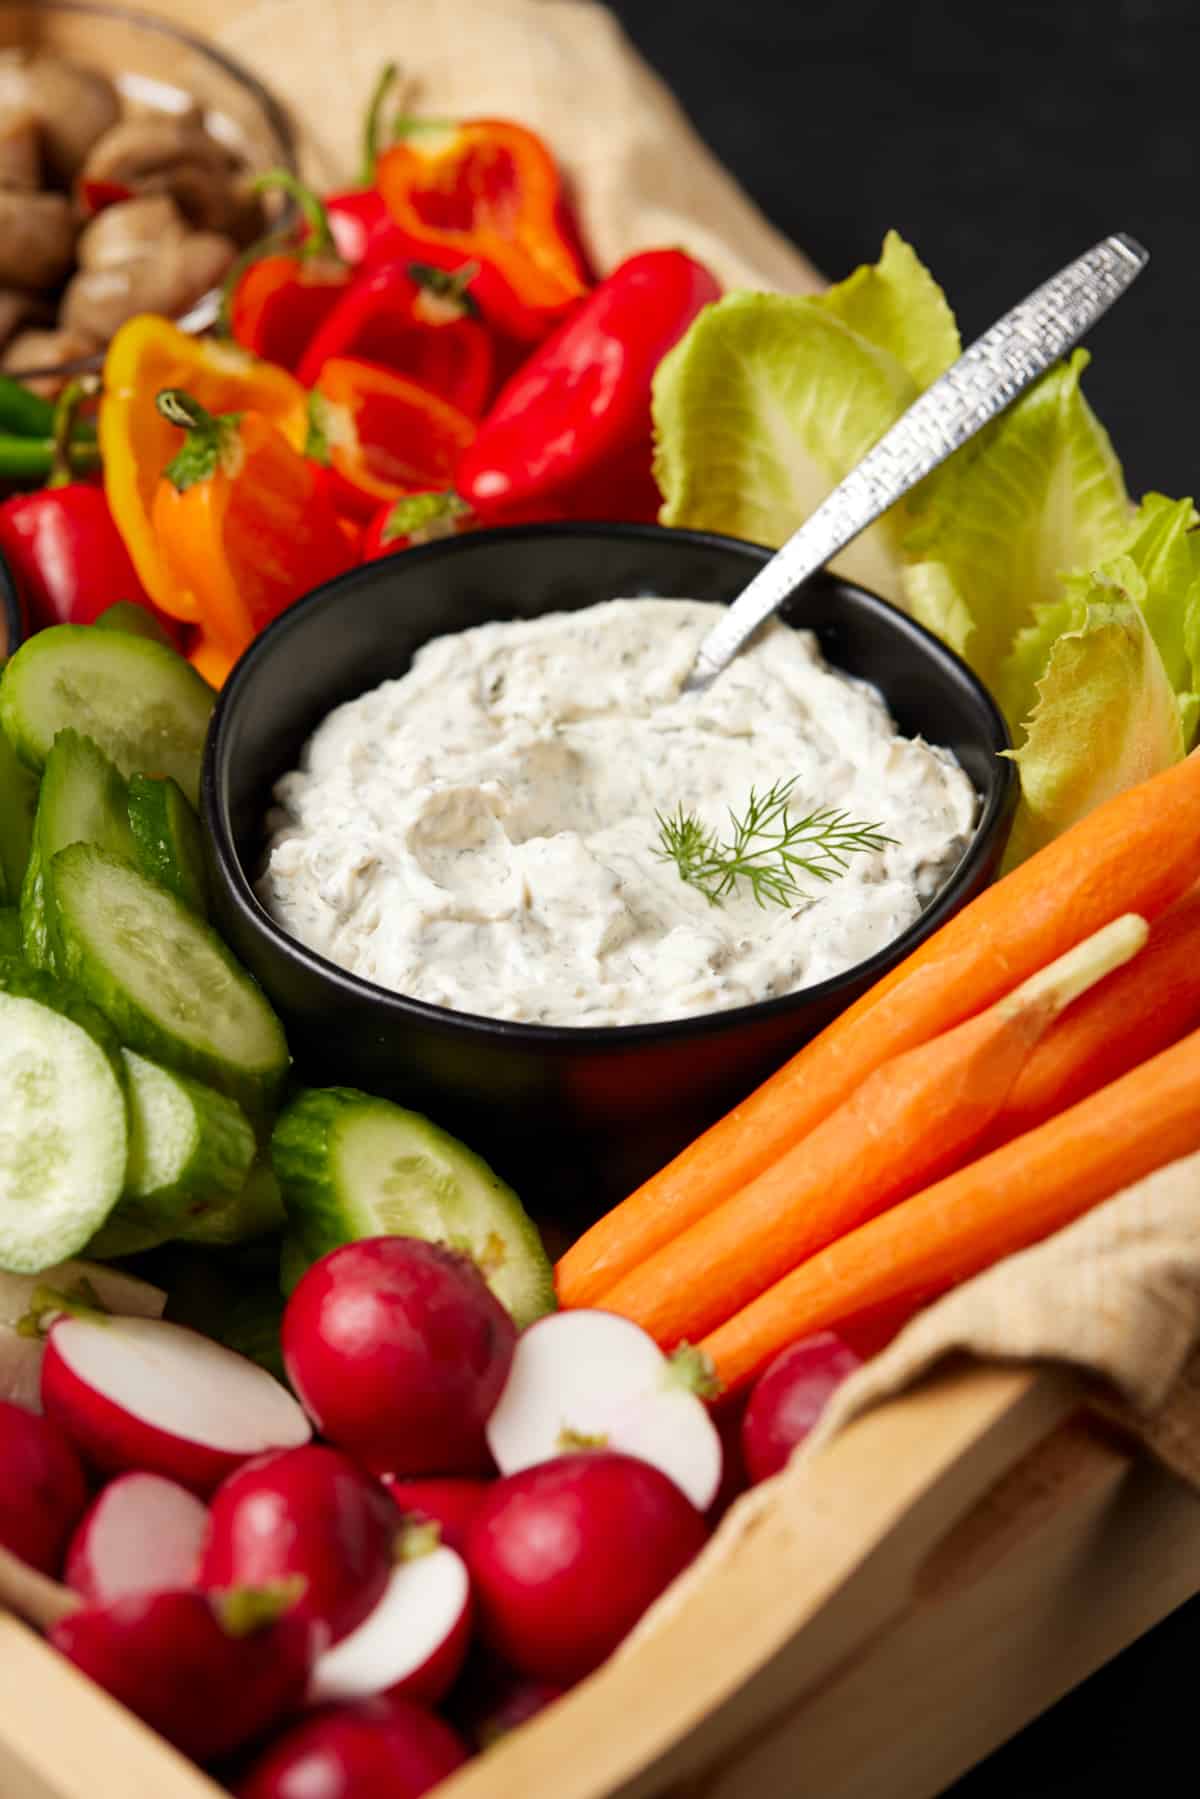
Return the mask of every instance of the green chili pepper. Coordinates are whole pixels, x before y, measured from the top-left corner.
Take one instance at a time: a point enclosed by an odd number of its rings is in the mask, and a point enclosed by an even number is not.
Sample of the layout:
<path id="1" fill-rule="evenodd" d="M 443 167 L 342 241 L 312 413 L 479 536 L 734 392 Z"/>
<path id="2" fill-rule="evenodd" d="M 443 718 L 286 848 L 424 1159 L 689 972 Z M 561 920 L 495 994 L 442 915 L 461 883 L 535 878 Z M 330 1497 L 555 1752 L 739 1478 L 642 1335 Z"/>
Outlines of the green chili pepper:
<path id="1" fill-rule="evenodd" d="M 53 437 L 34 437 L 0 434 L 0 482 L 44 482 L 52 472 L 55 460 L 55 441 Z M 73 443 L 68 454 L 72 473 L 83 473 L 99 466 L 99 453 L 94 445 Z"/>
<path id="2" fill-rule="evenodd" d="M 34 439 L 49 439 L 53 436 L 55 408 L 52 402 L 35 393 L 19 380 L 0 374 L 0 435 Z M 95 425 L 90 422 L 76 422 L 73 428 L 74 438 L 90 443 L 95 441 Z"/>

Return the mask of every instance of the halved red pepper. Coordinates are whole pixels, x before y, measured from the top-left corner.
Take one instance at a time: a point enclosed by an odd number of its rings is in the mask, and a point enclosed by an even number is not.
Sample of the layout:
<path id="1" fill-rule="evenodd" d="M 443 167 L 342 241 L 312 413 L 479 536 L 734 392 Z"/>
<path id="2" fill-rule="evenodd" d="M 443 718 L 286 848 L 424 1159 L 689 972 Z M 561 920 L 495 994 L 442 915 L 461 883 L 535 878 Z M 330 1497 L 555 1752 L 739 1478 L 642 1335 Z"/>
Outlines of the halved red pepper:
<path id="1" fill-rule="evenodd" d="M 255 184 L 255 188 L 281 188 L 299 205 L 305 224 L 303 239 L 290 243 L 275 234 L 254 245 L 235 264 L 227 283 L 224 317 L 230 336 L 255 355 L 295 372 L 314 333 L 342 299 L 354 277 L 352 269 L 337 251 L 324 206 L 315 194 L 286 170 L 266 172 Z"/>
<path id="2" fill-rule="evenodd" d="M 656 367 L 704 306 L 720 297 L 719 285 L 707 269 L 680 250 L 643 251 L 623 262 L 529 358 L 505 385 L 459 465 L 457 491 L 486 522 L 506 523 L 536 507 L 577 518 L 654 519 L 661 503 L 652 476 L 651 386 Z"/>
<path id="3" fill-rule="evenodd" d="M 381 506 L 404 495 L 454 487 L 459 460 L 475 434 L 475 421 L 429 389 L 380 365 L 353 358 L 333 358 L 325 362 L 313 391 L 308 455 L 330 467 L 340 483 L 344 508 L 367 519 Z"/>
<path id="4" fill-rule="evenodd" d="M 409 135 L 379 156 L 375 180 L 411 258 L 453 271 L 472 259 L 480 264 L 480 275 L 471 288 L 485 317 L 501 331 L 524 342 L 538 341 L 587 290 L 587 278 L 571 232 L 564 227 L 562 183 L 553 157 L 538 137 L 521 126 L 503 120 L 479 119 L 456 123 L 414 122 L 407 127 Z"/>
<path id="5" fill-rule="evenodd" d="M 482 414 L 493 384 L 494 354 L 491 335 L 478 319 L 478 309 L 468 289 L 478 269 L 470 264 L 455 274 L 413 263 L 395 263 L 358 276 L 313 336 L 297 370 L 299 381 L 311 388 L 329 358 L 350 356 L 388 367 L 421 383 L 472 417 Z"/>

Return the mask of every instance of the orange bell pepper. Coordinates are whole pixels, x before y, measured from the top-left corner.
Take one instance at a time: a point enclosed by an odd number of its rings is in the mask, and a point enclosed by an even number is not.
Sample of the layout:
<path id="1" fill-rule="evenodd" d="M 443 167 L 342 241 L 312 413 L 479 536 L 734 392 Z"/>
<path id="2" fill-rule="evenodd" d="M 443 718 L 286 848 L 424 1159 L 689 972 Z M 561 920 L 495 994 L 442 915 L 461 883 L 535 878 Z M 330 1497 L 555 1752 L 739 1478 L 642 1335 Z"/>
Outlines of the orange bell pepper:
<path id="1" fill-rule="evenodd" d="M 475 422 L 433 391 L 381 365 L 346 357 L 329 359 L 322 367 L 312 397 L 313 430 L 307 452 L 328 466 L 335 478 L 341 508 L 369 520 L 381 505 L 407 494 L 452 489 L 459 459 L 475 435 Z"/>
<path id="2" fill-rule="evenodd" d="M 527 343 L 542 338 L 570 305 L 587 291 L 587 279 L 568 219 L 559 171 L 548 149 L 534 133 L 504 120 L 482 119 L 446 124 L 411 124 L 408 136 L 378 157 L 375 180 L 396 226 L 396 243 L 407 257 L 450 270 L 474 259 L 481 267 L 471 289 L 486 319 L 500 331 Z"/>
<path id="3" fill-rule="evenodd" d="M 155 407 L 156 394 L 167 388 L 183 388 L 212 414 L 251 410 L 273 423 L 297 452 L 303 449 L 307 433 L 307 393 L 288 372 L 257 360 L 239 347 L 190 337 L 159 316 L 143 315 L 128 321 L 114 336 L 107 352 L 98 426 L 106 492 L 111 513 L 145 590 L 163 611 L 195 623 L 193 603 L 167 572 L 152 526 L 151 510 L 161 473 L 182 445 L 182 432 Z"/>
<path id="4" fill-rule="evenodd" d="M 172 597 L 199 625 L 202 643 L 192 659 L 204 677 L 219 686 L 233 661 L 271 620 L 313 587 L 343 572 L 357 560 L 319 479 L 320 470 L 290 444 L 276 425 L 257 412 L 213 416 L 189 394 L 171 389 L 158 396 L 157 407 L 162 417 L 184 433 L 182 447 L 157 481 L 150 515 L 163 567 L 172 583 Z"/>

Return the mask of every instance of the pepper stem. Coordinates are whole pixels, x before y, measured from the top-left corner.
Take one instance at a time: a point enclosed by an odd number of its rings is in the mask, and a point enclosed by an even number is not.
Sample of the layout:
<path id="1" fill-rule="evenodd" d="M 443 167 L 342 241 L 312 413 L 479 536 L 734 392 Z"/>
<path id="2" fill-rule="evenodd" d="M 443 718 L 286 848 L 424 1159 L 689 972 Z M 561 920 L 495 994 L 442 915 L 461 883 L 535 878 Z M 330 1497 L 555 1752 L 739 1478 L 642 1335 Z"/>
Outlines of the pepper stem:
<path id="1" fill-rule="evenodd" d="M 75 477 L 72 456 L 71 442 L 76 426 L 79 409 L 83 401 L 98 392 L 100 384 L 98 377 L 86 375 L 67 383 L 55 404 L 52 421 L 52 447 L 50 472 L 46 484 L 47 488 L 58 488 L 71 484 Z"/>
<path id="2" fill-rule="evenodd" d="M 325 257 L 341 262 L 324 204 L 314 190 L 287 169 L 274 169 L 262 173 L 253 183 L 254 192 L 282 191 L 298 205 L 308 233 L 297 247 L 296 254 L 303 259 Z"/>
<path id="3" fill-rule="evenodd" d="M 379 151 L 379 141 L 384 103 L 399 74 L 399 64 L 389 61 L 384 66 L 371 93 L 364 121 L 362 147 L 362 160 L 359 173 L 360 186 L 367 187 L 373 186 Z"/>
<path id="4" fill-rule="evenodd" d="M 439 310 L 444 306 L 446 317 L 460 316 L 479 317 L 479 305 L 468 290 L 471 282 L 479 275 L 481 267 L 478 261 L 472 260 L 450 270 L 415 261 L 408 264 L 407 272 L 415 285 L 437 302 Z M 445 322 L 440 318 L 429 322 Z"/>
<path id="5" fill-rule="evenodd" d="M 186 433 L 184 444 L 162 472 L 180 494 L 199 482 L 209 479 L 221 468 L 232 474 L 237 451 L 237 436 L 242 414 L 238 413 L 213 415 L 192 395 L 181 389 L 167 389 L 159 392 L 156 398 L 157 410 L 168 422 Z"/>

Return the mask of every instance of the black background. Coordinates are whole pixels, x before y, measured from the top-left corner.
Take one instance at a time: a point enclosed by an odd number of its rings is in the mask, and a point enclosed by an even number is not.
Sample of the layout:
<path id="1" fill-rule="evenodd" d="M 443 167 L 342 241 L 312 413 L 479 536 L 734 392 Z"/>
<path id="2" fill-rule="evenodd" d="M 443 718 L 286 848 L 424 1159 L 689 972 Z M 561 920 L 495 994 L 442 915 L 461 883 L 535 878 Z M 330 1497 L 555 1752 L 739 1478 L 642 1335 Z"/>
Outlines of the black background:
<path id="1" fill-rule="evenodd" d="M 833 279 L 875 256 L 889 226 L 906 235 L 946 290 L 966 341 L 1062 264 L 1114 229 L 1131 232 L 1151 250 L 1151 266 L 1094 334 L 1085 390 L 1113 437 L 1131 491 L 1196 495 L 1200 477 L 1195 439 L 1200 392 L 1196 345 L 1200 316 L 1200 197 L 1195 178 L 1200 126 L 1200 7 L 1195 0 L 1014 0 L 949 6 L 921 0 L 616 0 L 614 9 L 641 50 L 673 86 L 701 133 L 771 219 Z M 1079 1799 L 1126 1784 L 1148 1794 L 1192 1787 L 1194 1671 L 1200 1650 L 1200 1601 L 1182 1609 L 953 1788 L 953 1799 Z"/>

